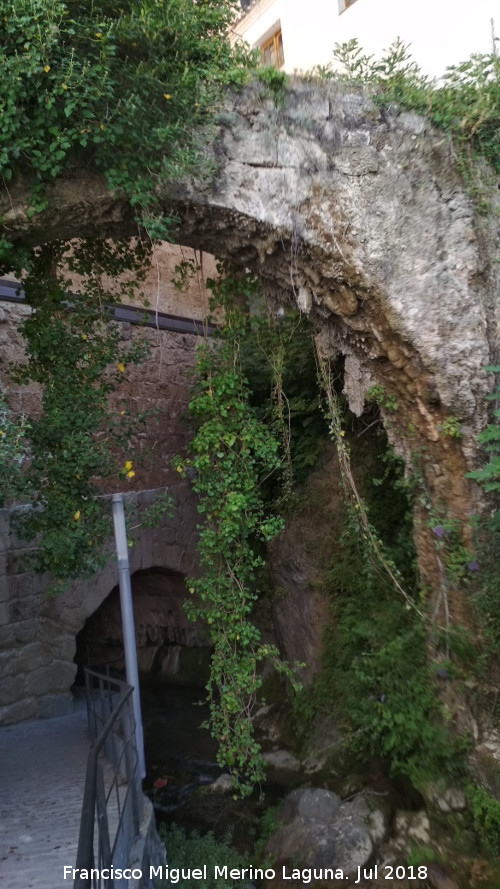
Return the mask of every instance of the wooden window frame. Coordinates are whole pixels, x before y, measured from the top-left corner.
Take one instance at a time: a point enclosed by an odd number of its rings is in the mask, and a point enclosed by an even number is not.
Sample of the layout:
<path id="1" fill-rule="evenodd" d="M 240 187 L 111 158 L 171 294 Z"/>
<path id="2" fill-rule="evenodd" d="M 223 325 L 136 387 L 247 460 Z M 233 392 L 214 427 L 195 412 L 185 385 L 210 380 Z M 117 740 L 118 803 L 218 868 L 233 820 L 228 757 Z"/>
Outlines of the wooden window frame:
<path id="1" fill-rule="evenodd" d="M 274 64 L 274 67 L 278 68 L 282 68 L 284 64 L 284 55 L 282 35 L 281 26 L 276 31 L 267 38 L 259 47 L 261 53 L 263 65 L 269 65 Z M 275 59 L 275 63 L 271 62 L 266 62 L 265 55 L 265 50 L 271 47 L 274 49 Z"/>

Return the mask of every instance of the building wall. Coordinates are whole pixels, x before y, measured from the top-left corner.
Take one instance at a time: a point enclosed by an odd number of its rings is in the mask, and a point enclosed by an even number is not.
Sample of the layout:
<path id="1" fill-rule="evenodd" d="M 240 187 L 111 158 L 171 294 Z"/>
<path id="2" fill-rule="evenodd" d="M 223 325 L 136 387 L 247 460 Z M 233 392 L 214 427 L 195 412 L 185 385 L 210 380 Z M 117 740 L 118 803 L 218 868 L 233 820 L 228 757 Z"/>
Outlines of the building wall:
<path id="1" fill-rule="evenodd" d="M 308 70 L 317 65 L 325 65 L 332 61 L 333 46 L 356 37 L 366 52 L 379 56 L 398 35 L 410 48 L 413 57 L 429 76 L 439 77 L 449 65 L 457 64 L 476 52 L 490 52 L 492 45 L 491 19 L 496 19 L 497 31 L 500 35 L 500 8 L 497 0 L 477 0 L 476 4 L 465 0 L 441 0 L 440 4 L 432 0 L 358 0 L 344 10 L 344 0 L 308 0 L 307 4 L 297 0 L 256 0 L 234 29 L 253 46 L 259 45 L 273 26 L 280 22 L 282 31 L 285 56 L 285 70 L 290 73 L 296 70 Z"/>
<path id="2" fill-rule="evenodd" d="M 133 416 L 140 412 L 147 412 L 145 425 L 138 424 L 124 459 L 133 459 L 136 476 L 126 484 L 129 491 L 156 488 L 175 482 L 177 474 L 171 465 L 171 457 L 183 451 L 191 434 L 187 414 L 191 382 L 190 371 L 195 362 L 195 349 L 201 338 L 195 335 L 148 328 L 119 322 L 119 330 L 125 346 L 130 339 L 139 337 L 147 340 L 150 352 L 148 358 L 139 365 L 126 364 L 121 384 L 110 398 L 111 405 L 119 410 L 126 406 Z M 194 253 L 191 249 L 164 243 L 155 249 L 153 261 L 143 288 L 151 309 L 195 320 L 204 320 L 208 313 L 208 292 L 205 287 L 205 278 L 216 273 L 214 257 Z M 9 365 L 24 360 L 24 340 L 18 329 L 20 323 L 31 311 L 29 306 L 16 303 L 0 302 L 0 389 L 6 392 L 8 404 L 15 414 L 36 415 L 40 410 L 40 387 L 34 383 L 22 386 L 12 383 L 9 377 Z M 180 262 L 192 260 L 197 271 L 187 281 L 185 290 L 179 291 L 172 284 L 175 266 Z M 124 483 L 118 477 L 99 483 L 103 491 L 120 490 Z"/>

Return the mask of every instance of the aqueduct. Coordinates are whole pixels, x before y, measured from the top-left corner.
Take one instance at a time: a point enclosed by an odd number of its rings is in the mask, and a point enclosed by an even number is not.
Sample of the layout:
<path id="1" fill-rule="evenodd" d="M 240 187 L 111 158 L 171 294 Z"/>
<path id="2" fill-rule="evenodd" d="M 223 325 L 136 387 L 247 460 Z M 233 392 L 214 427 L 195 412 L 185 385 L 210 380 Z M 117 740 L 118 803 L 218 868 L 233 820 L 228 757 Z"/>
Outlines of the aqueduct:
<path id="1" fill-rule="evenodd" d="M 293 81 L 278 105 L 255 83 L 231 98 L 219 116 L 206 158 L 206 168 L 217 171 L 202 182 L 176 182 L 162 198 L 166 212 L 179 215 L 178 242 L 228 258 L 258 274 L 272 303 L 292 302 L 312 319 L 325 355 L 345 355 L 345 390 L 354 413 L 362 412 L 365 391 L 371 384 L 383 387 L 399 404 L 387 430 L 396 450 L 408 460 L 411 454 L 420 454 L 424 482 L 431 498 L 453 517 L 464 519 L 479 505 L 479 489 L 463 475 L 477 460 L 476 434 L 486 421 L 486 396 L 492 385 L 484 366 L 497 363 L 499 263 L 495 263 L 498 236 L 493 224 L 476 213 L 458 169 L 451 142 L 416 113 L 384 111 L 358 90 L 330 83 L 323 86 Z M 29 181 L 16 181 L 0 197 L 0 214 L 8 237 L 30 243 L 86 235 L 123 236 L 137 233 L 132 210 L 122 196 L 108 193 L 103 177 L 83 167 L 57 180 L 49 190 L 49 208 L 33 217 L 28 217 Z M 425 515 L 416 511 L 415 532 L 421 570 L 432 581 L 435 563 Z M 442 435 L 438 428 L 450 416 L 460 423 L 459 437 Z M 498 201 L 498 191 L 491 184 L 491 203 Z M 465 610 L 457 593 L 456 612 Z"/>

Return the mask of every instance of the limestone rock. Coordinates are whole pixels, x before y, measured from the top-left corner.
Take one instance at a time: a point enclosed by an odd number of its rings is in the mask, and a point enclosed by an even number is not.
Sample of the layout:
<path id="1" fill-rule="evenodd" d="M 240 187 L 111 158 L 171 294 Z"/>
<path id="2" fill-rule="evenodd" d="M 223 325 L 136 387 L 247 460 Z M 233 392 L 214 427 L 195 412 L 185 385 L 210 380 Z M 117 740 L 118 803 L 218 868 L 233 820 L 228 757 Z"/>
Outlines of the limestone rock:
<path id="1" fill-rule="evenodd" d="M 360 796 L 343 804 L 337 795 L 325 789 L 298 788 L 288 795 L 279 818 L 280 827 L 268 842 L 265 852 L 275 862 L 315 868 L 342 868 L 346 875 L 355 874 L 358 868 L 365 865 L 373 853 L 373 842 L 366 821 L 369 811 L 365 801 Z"/>
<path id="2" fill-rule="evenodd" d="M 300 762 L 291 752 L 282 749 L 269 752 L 263 754 L 263 757 L 267 764 L 274 769 L 279 770 L 291 771 L 295 772 L 299 770 L 301 766 Z"/>
<path id="3" fill-rule="evenodd" d="M 456 811 L 462 811 L 466 809 L 467 805 L 466 798 L 460 789 L 455 787 L 440 788 L 430 782 L 427 786 L 425 795 L 431 802 L 435 804 L 441 813 L 448 813 Z"/>
<path id="4" fill-rule="evenodd" d="M 208 790 L 215 793 L 229 793 L 233 788 L 233 780 L 231 776 L 227 773 L 223 773 L 211 784 L 209 785 Z"/>

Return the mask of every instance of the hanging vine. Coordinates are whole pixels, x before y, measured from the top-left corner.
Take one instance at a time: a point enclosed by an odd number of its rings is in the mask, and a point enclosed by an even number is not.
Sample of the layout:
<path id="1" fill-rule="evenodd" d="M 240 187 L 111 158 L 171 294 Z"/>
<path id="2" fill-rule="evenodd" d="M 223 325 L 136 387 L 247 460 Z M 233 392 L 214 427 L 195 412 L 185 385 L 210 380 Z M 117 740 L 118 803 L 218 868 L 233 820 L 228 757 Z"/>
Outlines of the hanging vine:
<path id="1" fill-rule="evenodd" d="M 269 660 L 293 682 L 292 670 L 280 659 L 276 646 L 261 642 L 259 630 L 252 622 L 251 614 L 259 595 L 259 572 L 264 564 L 265 546 L 283 527 L 283 520 L 265 508 L 261 486 L 266 477 L 279 471 L 281 463 L 279 442 L 267 425 L 258 419 L 249 402 L 250 389 L 242 369 L 240 345 L 248 332 L 248 319 L 240 305 L 255 293 L 255 283 L 251 278 L 227 275 L 207 283 L 212 292 L 211 311 L 222 310 L 224 317 L 215 342 L 205 342 L 197 351 L 197 390 L 190 404 L 190 411 L 197 425 L 197 431 L 191 443 L 192 456 L 188 459 L 177 458 L 177 470 L 193 478 L 193 488 L 200 495 L 199 510 L 203 517 L 199 543 L 202 577 L 187 582 L 192 599 L 186 604 L 190 619 L 203 618 L 207 623 L 213 648 L 210 679 L 207 688 L 211 711 L 210 730 L 219 743 L 218 761 L 230 770 L 239 793 L 246 796 L 264 776 L 264 762 L 253 733 L 252 712 L 262 680 L 259 670 L 262 661 Z"/>

